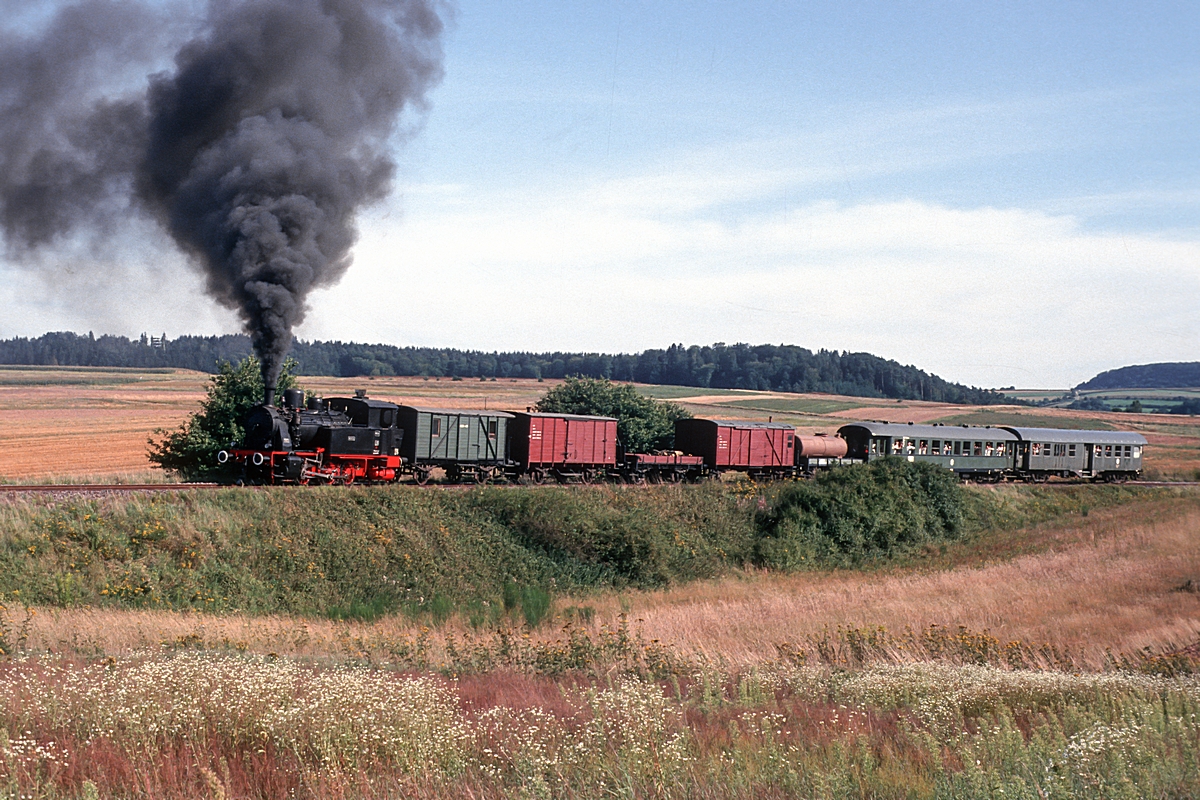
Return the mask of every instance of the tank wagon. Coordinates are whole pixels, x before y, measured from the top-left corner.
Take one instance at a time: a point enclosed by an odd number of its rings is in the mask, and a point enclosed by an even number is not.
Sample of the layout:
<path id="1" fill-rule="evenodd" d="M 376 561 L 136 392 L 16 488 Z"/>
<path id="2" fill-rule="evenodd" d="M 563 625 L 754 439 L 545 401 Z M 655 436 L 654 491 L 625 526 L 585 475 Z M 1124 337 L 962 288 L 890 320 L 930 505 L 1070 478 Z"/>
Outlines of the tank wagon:
<path id="1" fill-rule="evenodd" d="M 797 474 L 804 476 L 811 476 L 820 469 L 846 464 L 861 462 L 861 459 L 848 458 L 848 443 L 840 436 L 829 436 L 824 434 L 810 435 L 802 435 L 796 434 L 794 452 Z"/>

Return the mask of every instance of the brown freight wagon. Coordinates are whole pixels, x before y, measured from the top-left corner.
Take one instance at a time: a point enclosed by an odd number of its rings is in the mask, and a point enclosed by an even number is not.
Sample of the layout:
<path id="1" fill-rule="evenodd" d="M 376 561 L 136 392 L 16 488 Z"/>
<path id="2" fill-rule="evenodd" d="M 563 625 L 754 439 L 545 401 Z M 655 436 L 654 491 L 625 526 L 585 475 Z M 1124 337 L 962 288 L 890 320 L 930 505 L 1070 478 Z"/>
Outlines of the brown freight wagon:
<path id="1" fill-rule="evenodd" d="M 794 473 L 794 450 L 795 430 L 792 426 L 780 423 L 733 420 L 682 419 L 675 422 L 675 447 L 683 452 L 703 457 L 705 465 L 711 471 L 733 470 L 746 472 L 755 476 L 780 475 Z"/>
<path id="2" fill-rule="evenodd" d="M 576 479 L 588 482 L 603 476 L 616 468 L 617 441 L 617 420 L 613 418 L 563 414 L 535 413 L 517 413 L 510 424 L 511 436 L 510 455 L 517 465 L 518 475 L 526 475 L 537 484 L 551 477 L 561 480 Z"/>

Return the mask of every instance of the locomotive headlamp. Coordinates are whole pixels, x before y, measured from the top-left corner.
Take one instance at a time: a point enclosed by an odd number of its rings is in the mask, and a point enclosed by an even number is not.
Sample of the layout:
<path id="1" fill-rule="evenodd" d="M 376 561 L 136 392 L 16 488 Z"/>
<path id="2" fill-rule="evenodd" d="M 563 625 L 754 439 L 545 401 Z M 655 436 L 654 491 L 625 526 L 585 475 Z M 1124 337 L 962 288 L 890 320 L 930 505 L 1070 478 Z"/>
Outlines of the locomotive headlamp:
<path id="1" fill-rule="evenodd" d="M 230 455 L 226 450 L 222 450 L 218 452 L 216 457 L 219 464 L 224 464 L 230 459 Z"/>

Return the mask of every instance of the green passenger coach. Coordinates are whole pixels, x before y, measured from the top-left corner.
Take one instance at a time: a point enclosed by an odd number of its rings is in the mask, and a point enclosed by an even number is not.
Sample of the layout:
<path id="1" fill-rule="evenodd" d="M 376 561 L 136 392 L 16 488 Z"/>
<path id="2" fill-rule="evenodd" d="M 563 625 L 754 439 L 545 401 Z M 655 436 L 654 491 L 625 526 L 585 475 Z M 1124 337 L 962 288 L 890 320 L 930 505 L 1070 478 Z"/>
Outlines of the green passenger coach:
<path id="1" fill-rule="evenodd" d="M 1018 437 L 1003 428 L 965 426 L 925 425 L 879 422 L 862 422 L 842 426 L 837 433 L 847 441 L 849 458 L 870 461 L 891 456 L 911 461 L 926 461 L 952 470 L 965 480 L 1002 481 L 1013 465 Z"/>
<path id="2" fill-rule="evenodd" d="M 1036 481 L 1042 481 L 1052 477 L 1075 477 L 1109 481 L 1135 479 L 1141 476 L 1143 465 L 1143 453 L 1147 440 L 1139 433 L 1119 431 L 1048 429 L 1006 426 L 1018 439 L 1015 469 L 1018 474 Z"/>

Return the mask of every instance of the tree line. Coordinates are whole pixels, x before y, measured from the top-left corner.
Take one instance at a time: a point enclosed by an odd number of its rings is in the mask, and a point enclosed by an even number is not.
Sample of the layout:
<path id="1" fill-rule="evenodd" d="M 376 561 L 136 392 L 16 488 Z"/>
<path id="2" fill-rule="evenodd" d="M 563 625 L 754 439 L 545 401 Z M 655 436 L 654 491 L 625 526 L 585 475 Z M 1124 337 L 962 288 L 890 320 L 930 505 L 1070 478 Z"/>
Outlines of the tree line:
<path id="1" fill-rule="evenodd" d="M 679 345 L 627 354 L 551 352 L 490 352 L 331 341 L 296 341 L 291 352 L 299 375 L 362 376 L 415 376 L 488 379 L 586 377 L 619 381 L 710 388 L 832 393 L 854 396 L 978 404 L 1012 402 L 1003 393 L 950 382 L 916 368 L 866 353 L 825 350 L 812 351 L 795 345 L 716 344 L 709 346 Z M 218 373 L 221 362 L 238 363 L 251 353 L 250 340 L 244 335 L 163 337 L 158 339 L 57 332 L 34 338 L 0 339 L 0 363 L 14 365 L 44 365 L 154 368 L 171 367 Z"/>

